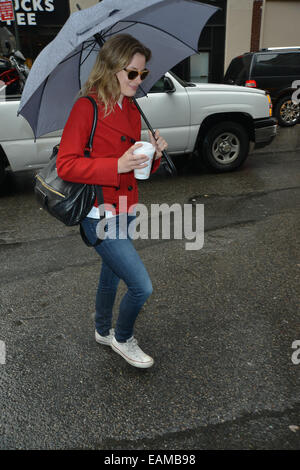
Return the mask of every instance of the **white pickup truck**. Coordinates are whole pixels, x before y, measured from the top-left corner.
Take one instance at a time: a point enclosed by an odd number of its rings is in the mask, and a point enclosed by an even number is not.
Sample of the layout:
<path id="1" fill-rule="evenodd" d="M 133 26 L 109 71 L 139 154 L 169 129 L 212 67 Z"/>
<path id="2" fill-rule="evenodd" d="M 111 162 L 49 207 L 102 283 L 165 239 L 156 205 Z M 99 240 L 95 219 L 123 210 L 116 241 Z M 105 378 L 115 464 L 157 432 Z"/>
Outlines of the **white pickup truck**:
<path id="1" fill-rule="evenodd" d="M 147 97 L 140 98 L 138 102 L 153 127 L 159 129 L 169 145 L 168 151 L 169 155 L 186 155 L 196 151 L 198 156 L 206 166 L 217 172 L 231 171 L 241 166 L 248 154 L 250 140 L 257 146 L 264 146 L 272 141 L 277 131 L 277 120 L 271 117 L 272 107 L 270 99 L 264 90 L 220 84 L 197 84 L 184 82 L 172 73 L 168 73 L 155 84 Z M 0 185 L 4 179 L 7 167 L 14 172 L 43 167 L 48 162 L 52 148 L 60 141 L 61 131 L 49 134 L 34 141 L 33 133 L 27 121 L 21 116 L 17 116 L 19 97 L 1 95 L 0 100 Z M 142 139 L 147 139 L 146 126 L 143 124 Z"/>

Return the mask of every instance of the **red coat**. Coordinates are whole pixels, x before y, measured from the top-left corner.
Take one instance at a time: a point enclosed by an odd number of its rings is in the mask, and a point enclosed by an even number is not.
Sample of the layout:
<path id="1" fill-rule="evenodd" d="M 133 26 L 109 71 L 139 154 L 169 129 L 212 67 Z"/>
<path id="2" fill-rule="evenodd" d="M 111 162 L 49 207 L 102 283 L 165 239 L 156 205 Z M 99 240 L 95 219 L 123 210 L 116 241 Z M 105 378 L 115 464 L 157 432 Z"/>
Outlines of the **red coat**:
<path id="1" fill-rule="evenodd" d="M 129 98 L 124 97 L 121 110 L 118 103 L 108 116 L 104 117 L 103 105 L 98 102 L 98 121 L 94 137 L 91 159 L 84 157 L 84 152 L 91 130 L 93 119 L 93 111 L 92 104 L 86 99 L 78 99 L 72 109 L 64 129 L 57 158 L 57 171 L 60 178 L 67 181 L 101 185 L 103 190 L 104 202 L 113 205 L 117 213 L 126 211 L 134 204 L 138 203 L 138 187 L 133 171 L 126 173 L 118 174 L 118 160 L 136 141 L 140 140 L 141 132 L 141 119 L 140 114 L 133 102 Z M 127 207 L 119 207 L 119 196 L 127 196 Z M 153 163 L 152 172 L 156 171 L 160 163 L 160 158 Z M 96 200 L 94 205 L 98 206 Z"/>

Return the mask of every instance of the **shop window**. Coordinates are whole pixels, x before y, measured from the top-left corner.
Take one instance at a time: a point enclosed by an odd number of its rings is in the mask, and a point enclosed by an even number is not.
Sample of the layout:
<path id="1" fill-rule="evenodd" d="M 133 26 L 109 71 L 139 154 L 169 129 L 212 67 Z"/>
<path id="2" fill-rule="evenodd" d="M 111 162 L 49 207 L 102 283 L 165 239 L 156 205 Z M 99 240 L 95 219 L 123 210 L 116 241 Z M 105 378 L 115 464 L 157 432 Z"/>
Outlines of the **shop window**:
<path id="1" fill-rule="evenodd" d="M 209 59 L 210 53 L 208 52 L 199 52 L 199 54 L 195 54 L 191 56 L 190 61 L 190 74 L 191 80 L 192 82 L 201 83 L 206 83 L 208 82 L 209 74 Z"/>

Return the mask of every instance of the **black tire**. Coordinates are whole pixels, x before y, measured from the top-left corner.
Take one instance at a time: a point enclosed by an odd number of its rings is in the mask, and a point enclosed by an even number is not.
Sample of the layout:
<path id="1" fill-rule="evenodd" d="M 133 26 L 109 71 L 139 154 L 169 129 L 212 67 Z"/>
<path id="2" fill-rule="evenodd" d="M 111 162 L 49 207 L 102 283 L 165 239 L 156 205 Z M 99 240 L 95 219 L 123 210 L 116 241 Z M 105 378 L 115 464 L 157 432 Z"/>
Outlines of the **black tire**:
<path id="1" fill-rule="evenodd" d="M 221 173 L 235 170 L 241 166 L 247 158 L 249 150 L 249 135 L 243 126 L 235 122 L 225 121 L 217 124 L 209 129 L 203 141 L 202 147 L 200 150 L 202 162 L 209 168 L 217 172 Z"/>
<path id="2" fill-rule="evenodd" d="M 275 107 L 274 113 L 276 118 L 278 119 L 278 124 L 283 127 L 290 127 L 295 125 L 299 122 L 300 114 L 300 107 L 298 103 L 293 102 L 291 96 L 285 96 L 280 98 Z"/>
<path id="3" fill-rule="evenodd" d="M 6 173 L 5 169 L 6 167 L 6 163 L 5 159 L 1 154 L 0 156 L 0 187 L 1 187 L 6 177 Z"/>

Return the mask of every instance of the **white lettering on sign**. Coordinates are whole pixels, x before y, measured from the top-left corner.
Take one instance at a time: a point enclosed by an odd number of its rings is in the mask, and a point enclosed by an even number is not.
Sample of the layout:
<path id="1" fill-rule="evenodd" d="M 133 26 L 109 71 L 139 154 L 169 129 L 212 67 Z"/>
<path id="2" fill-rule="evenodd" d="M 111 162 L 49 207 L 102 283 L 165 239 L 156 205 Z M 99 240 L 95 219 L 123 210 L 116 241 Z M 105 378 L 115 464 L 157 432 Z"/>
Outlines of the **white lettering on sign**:
<path id="1" fill-rule="evenodd" d="M 32 25 L 37 25 L 36 12 L 54 12 L 55 10 L 54 4 L 54 0 L 14 0 L 15 10 L 16 14 L 17 24 L 21 26 Z M 11 21 L 7 21 L 7 25 L 11 25 Z"/>
<path id="2" fill-rule="evenodd" d="M 36 15 L 33 13 L 28 13 L 27 16 L 27 24 L 30 25 L 37 25 L 36 20 Z"/>
<path id="3" fill-rule="evenodd" d="M 31 12 L 32 11 L 31 4 L 31 0 L 22 0 L 21 5 L 22 9 L 27 12 Z"/>
<path id="4" fill-rule="evenodd" d="M 54 0 L 14 0 L 15 7 L 15 11 L 19 11 L 21 9 L 28 12 L 33 11 L 54 11 L 54 6 L 53 4 Z"/>
<path id="5" fill-rule="evenodd" d="M 46 0 L 45 3 L 45 7 L 46 11 L 54 11 L 54 9 L 53 0 Z"/>
<path id="6" fill-rule="evenodd" d="M 41 5 L 41 1 L 43 0 L 33 0 L 33 7 L 34 11 L 44 11 L 42 6 Z"/>
<path id="7" fill-rule="evenodd" d="M 16 16 L 18 25 L 25 25 L 27 24 L 25 20 L 25 13 L 16 13 Z"/>

